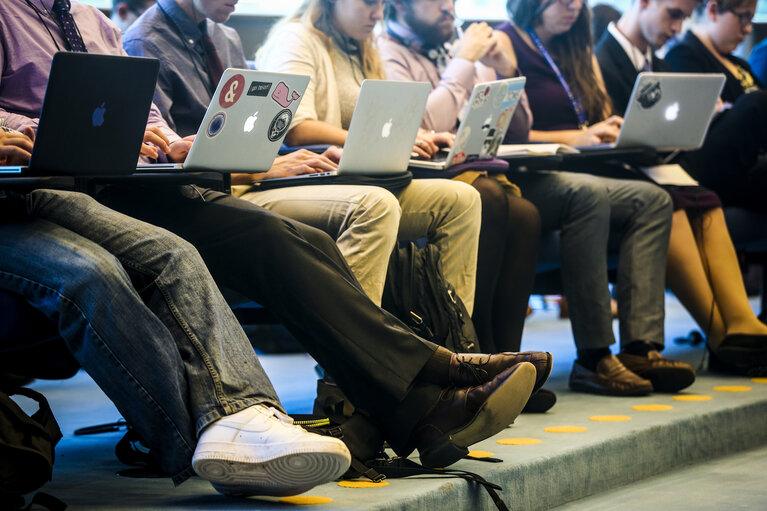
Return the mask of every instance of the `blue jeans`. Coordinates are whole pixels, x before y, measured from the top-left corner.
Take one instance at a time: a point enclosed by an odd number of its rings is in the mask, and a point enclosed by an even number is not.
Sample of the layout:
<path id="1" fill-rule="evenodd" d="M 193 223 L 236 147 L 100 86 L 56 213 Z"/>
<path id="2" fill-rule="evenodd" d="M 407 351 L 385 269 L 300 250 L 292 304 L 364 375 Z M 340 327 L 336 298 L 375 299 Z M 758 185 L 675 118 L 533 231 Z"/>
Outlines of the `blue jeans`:
<path id="1" fill-rule="evenodd" d="M 82 194 L 61 191 L 37 190 L 28 195 L 29 219 L 0 224 L 0 288 L 19 294 L 57 323 L 61 334 L 75 358 L 112 400 L 123 415 L 149 445 L 161 465 L 177 485 L 193 474 L 191 460 L 200 430 L 218 419 L 260 402 L 280 408 L 279 401 L 248 340 L 216 286 L 195 248 L 171 233 L 113 211 Z"/>

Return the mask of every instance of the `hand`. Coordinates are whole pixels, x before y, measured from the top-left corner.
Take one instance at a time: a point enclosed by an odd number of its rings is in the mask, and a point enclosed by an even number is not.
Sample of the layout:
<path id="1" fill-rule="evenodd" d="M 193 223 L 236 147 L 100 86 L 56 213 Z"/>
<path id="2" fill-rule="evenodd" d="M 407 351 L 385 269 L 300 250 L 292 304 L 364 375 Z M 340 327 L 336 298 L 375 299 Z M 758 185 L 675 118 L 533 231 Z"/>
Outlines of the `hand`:
<path id="1" fill-rule="evenodd" d="M 190 150 L 196 135 L 190 135 L 170 144 L 170 149 L 167 154 L 169 161 L 180 163 L 184 162 Z"/>
<path id="2" fill-rule="evenodd" d="M 140 156 L 156 159 L 159 156 L 158 149 L 164 153 L 170 153 L 169 141 L 165 135 L 159 127 L 151 127 L 146 130 L 144 136 L 141 147 Z"/>
<path id="3" fill-rule="evenodd" d="M 590 126 L 575 138 L 573 145 L 579 146 L 596 145 L 601 143 L 614 142 L 617 138 L 619 132 L 624 120 L 619 116 L 612 116 L 604 121 L 603 121 Z"/>
<path id="4" fill-rule="evenodd" d="M 483 64 L 494 69 L 500 76 L 507 77 L 511 77 L 516 74 L 517 68 L 516 56 L 511 45 L 509 38 L 504 35 L 500 35 L 498 31 L 493 31 L 492 36 L 494 44 L 484 57 L 480 59 Z"/>
<path id="5" fill-rule="evenodd" d="M 334 145 L 332 145 L 321 154 L 334 162 L 339 164 L 342 153 L 342 148 Z"/>
<path id="6" fill-rule="evenodd" d="M 493 35 L 493 29 L 484 22 L 471 24 L 464 32 L 463 37 L 455 43 L 454 58 L 463 58 L 472 62 L 476 62 L 485 56 L 496 44 L 496 40 Z"/>
<path id="7" fill-rule="evenodd" d="M 28 127 L 24 129 L 24 133 L 8 133 L 0 132 L 0 165 L 25 165 L 29 162 L 34 141 L 35 133 L 32 128 Z"/>
<path id="8" fill-rule="evenodd" d="M 322 154 L 319 154 L 303 149 L 298 150 L 283 156 L 280 156 L 276 158 L 270 170 L 266 173 L 254 175 L 254 180 L 262 180 L 281 177 L 289 177 L 306 174 L 337 170 L 337 163 L 330 158 L 336 155 L 340 157 L 340 149 L 332 147 Z M 331 157 L 325 155 L 329 153 Z M 334 149 L 338 151 L 331 151 Z"/>

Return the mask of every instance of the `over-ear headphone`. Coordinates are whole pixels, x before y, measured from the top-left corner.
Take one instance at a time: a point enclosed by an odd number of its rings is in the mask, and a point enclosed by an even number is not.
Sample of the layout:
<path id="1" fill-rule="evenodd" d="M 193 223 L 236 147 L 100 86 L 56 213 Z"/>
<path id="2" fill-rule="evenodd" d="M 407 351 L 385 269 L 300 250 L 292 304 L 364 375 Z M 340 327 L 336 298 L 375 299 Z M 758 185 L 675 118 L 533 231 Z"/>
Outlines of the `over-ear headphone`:
<path id="1" fill-rule="evenodd" d="M 391 25 L 391 21 L 387 21 L 386 26 L 387 34 L 401 44 L 406 47 L 424 56 L 431 61 L 436 64 L 440 56 L 448 56 L 448 50 L 444 45 L 440 45 L 438 48 L 426 48 L 418 44 L 411 38 L 404 37 L 394 31 Z"/>

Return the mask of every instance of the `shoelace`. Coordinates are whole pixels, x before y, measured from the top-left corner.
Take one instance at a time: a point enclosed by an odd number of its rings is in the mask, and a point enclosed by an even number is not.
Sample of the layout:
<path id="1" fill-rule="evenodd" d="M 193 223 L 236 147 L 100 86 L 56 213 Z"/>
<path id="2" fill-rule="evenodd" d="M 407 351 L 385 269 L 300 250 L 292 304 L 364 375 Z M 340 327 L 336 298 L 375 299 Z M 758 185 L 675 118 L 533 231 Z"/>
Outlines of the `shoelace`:
<path id="1" fill-rule="evenodd" d="M 478 385 L 486 381 L 489 375 L 489 373 L 482 367 L 487 365 L 487 362 L 484 362 L 476 364 L 471 362 L 461 361 L 458 366 L 458 370 L 457 370 L 459 377 L 463 373 L 469 373 Z"/>

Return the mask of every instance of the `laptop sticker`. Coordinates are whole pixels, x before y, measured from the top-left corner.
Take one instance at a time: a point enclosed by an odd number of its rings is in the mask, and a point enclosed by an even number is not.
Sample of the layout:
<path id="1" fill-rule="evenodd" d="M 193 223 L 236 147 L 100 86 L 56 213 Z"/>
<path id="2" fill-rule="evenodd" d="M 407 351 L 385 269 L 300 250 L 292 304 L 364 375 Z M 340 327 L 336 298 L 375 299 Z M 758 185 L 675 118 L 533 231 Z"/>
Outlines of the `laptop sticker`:
<path id="1" fill-rule="evenodd" d="M 662 93 L 659 80 L 649 80 L 640 86 L 641 88 L 637 97 L 637 100 L 641 107 L 645 109 L 651 109 L 662 97 Z"/>
<path id="2" fill-rule="evenodd" d="M 466 156 L 465 152 L 462 151 L 455 154 L 450 165 L 456 165 L 462 163 L 466 160 Z"/>
<path id="3" fill-rule="evenodd" d="M 489 99 L 489 95 L 491 88 L 490 86 L 487 86 L 484 91 L 481 92 L 473 99 L 471 108 L 474 109 L 479 108 L 485 105 Z"/>
<path id="4" fill-rule="evenodd" d="M 269 126 L 268 135 L 269 140 L 273 142 L 276 141 L 282 137 L 288 129 L 292 120 L 293 115 L 291 111 L 287 109 L 284 109 L 277 114 L 272 120 Z"/>
<path id="5" fill-rule="evenodd" d="M 253 81 L 250 85 L 247 94 L 249 96 L 253 96 L 266 97 L 271 89 L 272 83 L 270 82 Z"/>
<path id="6" fill-rule="evenodd" d="M 218 112 L 213 116 L 208 124 L 206 131 L 206 135 L 210 138 L 212 138 L 219 134 L 222 130 L 225 124 L 226 116 L 224 112 Z"/>
<path id="7" fill-rule="evenodd" d="M 228 108 L 234 105 L 240 98 L 245 88 L 245 80 L 242 74 L 236 74 L 227 81 L 222 88 L 219 98 L 219 103 L 222 108 Z"/>
<path id="8" fill-rule="evenodd" d="M 280 82 L 275 88 L 275 90 L 272 95 L 272 99 L 274 99 L 278 104 L 284 108 L 288 108 L 293 101 L 298 100 L 301 96 L 294 90 L 291 94 L 289 88 L 284 82 Z"/>

